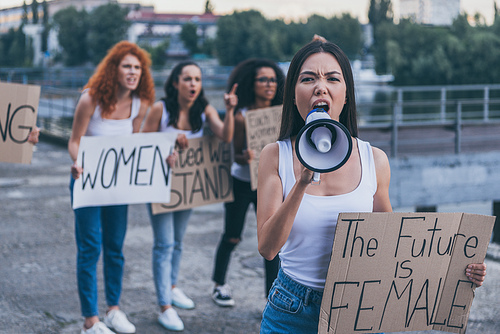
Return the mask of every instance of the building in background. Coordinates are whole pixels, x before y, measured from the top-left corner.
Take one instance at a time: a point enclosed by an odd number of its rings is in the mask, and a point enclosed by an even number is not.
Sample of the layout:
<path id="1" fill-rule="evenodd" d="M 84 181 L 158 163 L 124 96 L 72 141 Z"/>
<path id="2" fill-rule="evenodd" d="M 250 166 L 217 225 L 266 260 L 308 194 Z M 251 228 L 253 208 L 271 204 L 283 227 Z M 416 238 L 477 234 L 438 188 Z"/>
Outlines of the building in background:
<path id="1" fill-rule="evenodd" d="M 111 3 L 115 3 L 130 10 L 127 18 L 132 22 L 127 35 L 128 41 L 156 46 L 166 39 L 169 39 L 169 48 L 166 54 L 171 57 L 188 57 L 188 51 L 180 38 L 180 33 L 184 24 L 190 22 L 198 26 L 197 33 L 201 44 L 207 38 L 215 38 L 216 32 L 216 23 L 219 16 L 208 13 L 198 15 L 190 14 L 178 14 L 156 13 L 153 6 L 144 6 L 139 3 L 122 3 L 117 0 L 47 0 L 49 20 L 60 10 L 72 6 L 79 10 L 85 9 L 88 13 L 97 7 Z M 43 53 L 41 49 L 41 36 L 43 29 L 42 24 L 26 24 L 23 29 L 24 33 L 31 38 L 34 50 L 33 61 L 33 66 L 42 66 L 48 58 L 53 57 L 60 49 L 56 31 L 52 28 L 48 36 L 47 52 Z M 0 9 L 0 34 L 5 34 L 11 29 L 18 29 L 22 24 L 24 11 L 23 6 Z M 43 10 L 42 1 L 38 0 L 39 23 L 43 20 Z M 28 22 L 32 22 L 31 2 L 27 6 Z"/>
<path id="2" fill-rule="evenodd" d="M 187 23 L 192 23 L 197 25 L 197 32 L 200 46 L 208 38 L 215 39 L 217 29 L 216 24 L 219 16 L 211 13 L 204 13 L 199 15 L 193 14 L 179 14 L 157 13 L 149 8 L 141 7 L 137 7 L 136 10 L 131 10 L 127 17 L 131 23 L 128 33 L 128 40 L 142 45 L 147 44 L 155 47 L 163 41 L 168 38 L 170 42 L 167 52 L 167 56 L 172 57 L 186 57 L 189 53 L 180 38 L 180 34 L 182 30 L 182 26 Z"/>
<path id="3" fill-rule="evenodd" d="M 416 23 L 440 26 L 447 26 L 451 25 L 456 17 L 460 15 L 460 0 L 400 0 L 400 19 L 409 19 Z"/>

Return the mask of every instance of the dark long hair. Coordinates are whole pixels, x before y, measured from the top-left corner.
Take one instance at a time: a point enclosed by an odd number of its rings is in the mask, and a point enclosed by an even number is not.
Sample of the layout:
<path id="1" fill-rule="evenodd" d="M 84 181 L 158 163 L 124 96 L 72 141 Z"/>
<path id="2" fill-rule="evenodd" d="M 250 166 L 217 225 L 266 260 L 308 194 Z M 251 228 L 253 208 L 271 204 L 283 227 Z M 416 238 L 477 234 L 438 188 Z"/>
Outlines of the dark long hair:
<path id="1" fill-rule="evenodd" d="M 284 92 L 283 111 L 279 136 L 278 140 L 283 140 L 297 135 L 301 128 L 305 125 L 305 121 L 301 116 L 294 102 L 295 98 L 295 89 L 302 66 L 306 59 L 310 56 L 317 53 L 330 53 L 338 60 L 346 85 L 346 96 L 347 100 L 341 112 L 339 120 L 349 131 L 354 138 L 358 136 L 356 105 L 353 75 L 349 60 L 342 50 L 335 44 L 330 42 L 312 41 L 300 49 L 295 55 L 290 64 L 285 84 Z"/>
<path id="2" fill-rule="evenodd" d="M 265 67 L 269 67 L 273 69 L 276 75 L 277 81 L 276 94 L 274 98 L 271 102 L 271 106 L 282 104 L 283 102 L 283 90 L 285 79 L 285 77 L 280 67 L 274 62 L 270 60 L 262 58 L 252 58 L 239 63 L 232 71 L 228 80 L 227 93 L 231 90 L 234 84 L 238 82 L 238 86 L 236 90 L 236 94 L 238 97 L 238 103 L 235 110 L 237 110 L 250 107 L 255 101 L 255 91 L 254 87 L 255 83 L 255 79 L 258 69 Z"/>
<path id="3" fill-rule="evenodd" d="M 179 77 L 184 67 L 191 65 L 197 66 L 199 68 L 198 64 L 192 61 L 183 61 L 178 64 L 172 69 L 171 73 L 164 86 L 165 97 L 162 99 L 165 103 L 166 108 L 169 115 L 169 124 L 175 127 L 178 121 L 179 115 L 178 90 L 174 86 L 174 82 L 179 83 Z M 202 88 L 199 95 L 192 106 L 189 111 L 189 121 L 192 131 L 195 132 L 201 129 L 203 125 L 203 121 L 201 116 L 209 102 L 205 97 L 203 88 Z"/>

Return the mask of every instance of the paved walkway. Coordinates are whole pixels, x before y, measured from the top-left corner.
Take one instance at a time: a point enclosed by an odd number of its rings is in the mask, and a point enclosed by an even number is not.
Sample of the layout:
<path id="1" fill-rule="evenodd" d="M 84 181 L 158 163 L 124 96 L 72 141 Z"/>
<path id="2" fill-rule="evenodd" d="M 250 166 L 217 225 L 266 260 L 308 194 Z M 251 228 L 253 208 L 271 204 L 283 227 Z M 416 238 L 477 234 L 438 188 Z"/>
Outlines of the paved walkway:
<path id="1" fill-rule="evenodd" d="M 0 163 L 0 315 L 0 333 L 79 333 L 82 324 L 75 279 L 75 261 L 76 253 L 74 240 L 73 213 L 70 207 L 68 186 L 70 159 L 64 147 L 42 142 L 38 145 L 31 165 L 24 165 Z M 222 231 L 222 204 L 196 208 L 187 231 L 179 285 L 198 304 L 193 311 L 178 310 L 185 323 L 185 333 L 258 333 L 262 309 L 265 305 L 264 290 L 264 272 L 257 248 L 255 215 L 250 211 L 243 241 L 237 249 L 232 260 L 228 280 L 233 289 L 236 306 L 228 309 L 217 307 L 210 298 L 212 285 L 211 276 L 215 248 Z M 168 333 L 156 321 L 158 311 L 151 271 L 151 256 L 152 234 L 145 205 L 131 205 L 129 211 L 129 227 L 125 244 L 126 263 L 121 306 L 135 325 L 138 333 Z M 498 248 L 491 247 L 487 261 L 489 276 L 485 286 L 477 290 L 469 322 L 468 334 L 498 333 L 500 308 L 500 252 Z M 102 288 L 102 275 L 99 274 L 101 313 L 105 310 Z"/>

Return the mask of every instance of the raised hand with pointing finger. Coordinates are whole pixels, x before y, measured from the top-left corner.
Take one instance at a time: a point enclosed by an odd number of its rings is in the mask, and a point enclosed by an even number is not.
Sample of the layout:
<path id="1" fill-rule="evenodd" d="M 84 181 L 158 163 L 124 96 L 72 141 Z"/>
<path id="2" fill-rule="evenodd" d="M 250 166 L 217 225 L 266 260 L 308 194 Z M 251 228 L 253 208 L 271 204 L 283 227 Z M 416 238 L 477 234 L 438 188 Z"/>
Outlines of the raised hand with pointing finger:
<path id="1" fill-rule="evenodd" d="M 226 112 L 232 111 L 231 112 L 233 113 L 238 103 L 238 97 L 236 94 L 236 92 L 238 85 L 236 82 L 232 87 L 230 92 L 224 94 L 224 100 L 226 108 Z"/>

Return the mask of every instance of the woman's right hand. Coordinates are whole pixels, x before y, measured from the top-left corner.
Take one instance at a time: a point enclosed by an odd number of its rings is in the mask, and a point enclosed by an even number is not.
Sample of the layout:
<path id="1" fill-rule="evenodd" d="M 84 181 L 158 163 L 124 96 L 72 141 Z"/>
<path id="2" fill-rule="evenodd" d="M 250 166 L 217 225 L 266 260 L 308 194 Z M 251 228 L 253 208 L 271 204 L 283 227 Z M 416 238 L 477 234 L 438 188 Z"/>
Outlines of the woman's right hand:
<path id="1" fill-rule="evenodd" d="M 300 183 L 309 184 L 312 182 L 314 174 L 314 172 L 310 170 L 303 166 L 302 165 L 302 170 L 301 172 L 299 181 Z"/>
<path id="2" fill-rule="evenodd" d="M 71 174 L 73 178 L 75 180 L 79 178 L 83 171 L 83 168 L 80 166 L 75 162 L 71 165 Z"/>

